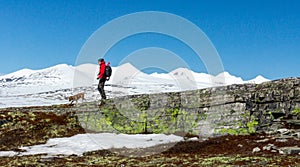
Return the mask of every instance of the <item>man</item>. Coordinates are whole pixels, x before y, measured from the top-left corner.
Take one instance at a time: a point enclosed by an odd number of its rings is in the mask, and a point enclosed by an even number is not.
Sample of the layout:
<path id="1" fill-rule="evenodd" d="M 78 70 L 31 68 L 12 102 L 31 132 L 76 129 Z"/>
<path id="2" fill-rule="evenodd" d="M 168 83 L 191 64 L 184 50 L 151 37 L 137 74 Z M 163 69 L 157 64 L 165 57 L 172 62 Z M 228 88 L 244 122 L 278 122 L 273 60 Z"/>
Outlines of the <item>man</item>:
<path id="1" fill-rule="evenodd" d="M 105 70 L 106 66 L 105 62 L 103 58 L 102 58 L 98 60 L 99 68 L 99 72 L 97 78 L 98 80 L 99 78 L 98 91 L 100 92 L 101 96 L 101 101 L 99 105 L 99 106 L 103 105 L 105 102 L 103 101 L 107 98 L 106 97 L 104 89 L 105 82 L 107 77 L 105 75 Z"/>

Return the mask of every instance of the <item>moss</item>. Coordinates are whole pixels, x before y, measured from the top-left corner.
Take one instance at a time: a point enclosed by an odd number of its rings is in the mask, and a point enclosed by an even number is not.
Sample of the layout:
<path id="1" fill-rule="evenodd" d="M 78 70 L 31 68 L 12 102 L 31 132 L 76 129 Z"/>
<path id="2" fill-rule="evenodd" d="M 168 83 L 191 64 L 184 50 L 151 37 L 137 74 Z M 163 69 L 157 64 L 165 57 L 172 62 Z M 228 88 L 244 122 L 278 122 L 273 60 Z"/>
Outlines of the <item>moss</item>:
<path id="1" fill-rule="evenodd" d="M 296 115 L 300 114 L 300 108 L 296 108 L 294 109 L 293 109 L 291 113 L 294 115 Z"/>
<path id="2" fill-rule="evenodd" d="M 113 105 L 111 101 L 108 101 L 101 109 L 106 122 L 100 121 L 102 122 L 97 121 L 97 127 L 106 127 L 100 124 L 107 124 L 111 126 L 115 129 L 122 133 L 171 133 L 180 130 L 189 131 L 197 126 L 197 120 L 201 120 L 206 119 L 207 115 L 205 114 L 196 115 L 192 114 L 188 114 L 188 112 L 180 108 L 176 105 L 172 103 L 172 106 L 167 107 L 163 110 L 151 110 L 145 106 L 148 100 L 144 100 L 140 101 L 141 98 L 135 98 L 130 101 L 137 106 L 139 106 L 139 110 L 131 110 L 117 109 L 117 107 Z M 90 124 L 91 119 L 94 120 L 93 115 L 88 118 L 80 119 Z M 131 115 L 129 117 L 123 114 Z M 102 130 L 101 128 L 96 131 Z"/>
<path id="3" fill-rule="evenodd" d="M 248 129 L 246 128 L 240 128 L 236 129 L 228 128 L 223 128 L 219 130 L 215 133 L 222 134 L 237 135 L 248 135 L 249 133 Z"/>
<path id="4" fill-rule="evenodd" d="M 221 134 L 239 135 L 246 135 L 251 134 L 256 132 L 256 128 L 258 125 L 258 121 L 255 120 L 254 116 L 251 116 L 250 122 L 249 120 L 246 124 L 243 124 L 241 121 L 237 122 L 237 124 L 238 128 L 222 128 L 217 130 L 216 133 Z M 220 125 L 218 126 L 223 126 L 221 125 Z"/>
<path id="5" fill-rule="evenodd" d="M 248 128 L 248 132 L 251 133 L 255 133 L 256 131 L 256 129 L 258 125 L 258 121 L 255 121 L 257 120 L 253 117 L 255 116 L 251 116 L 251 120 L 248 122 L 246 123 L 248 124 L 246 124 Z"/>
<path id="6" fill-rule="evenodd" d="M 144 111 L 148 109 L 150 105 L 150 100 L 149 95 L 142 95 L 135 97 L 130 99 L 130 100 L 137 108 L 138 109 L 142 111 Z"/>

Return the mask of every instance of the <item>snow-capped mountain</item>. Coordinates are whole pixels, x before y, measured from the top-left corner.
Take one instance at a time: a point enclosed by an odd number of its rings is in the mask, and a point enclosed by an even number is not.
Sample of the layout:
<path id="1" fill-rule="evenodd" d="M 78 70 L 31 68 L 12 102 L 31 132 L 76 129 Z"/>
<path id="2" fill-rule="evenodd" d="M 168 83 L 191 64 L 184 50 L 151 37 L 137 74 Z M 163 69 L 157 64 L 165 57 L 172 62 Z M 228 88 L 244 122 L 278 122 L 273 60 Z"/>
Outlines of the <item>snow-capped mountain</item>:
<path id="1" fill-rule="evenodd" d="M 60 64 L 55 66 L 39 70 L 24 69 L 5 75 L 0 76 L 0 82 L 1 86 L 0 93 L 0 108 L 17 106 L 46 105 L 67 103 L 67 97 L 78 92 L 85 92 L 87 100 L 92 101 L 100 98 L 97 88 L 97 82 L 98 65 L 94 64 L 83 64 L 76 67 L 64 64 Z M 142 72 L 130 64 L 128 63 L 116 67 L 112 67 L 113 73 L 109 81 L 106 82 L 106 88 L 108 97 L 122 96 L 125 95 L 147 93 L 170 92 L 204 88 L 224 85 L 250 83 L 261 83 L 269 80 L 259 75 L 255 78 L 246 82 L 242 78 L 231 75 L 227 71 L 215 76 L 203 73 L 197 73 L 185 68 L 179 68 L 167 73 L 157 74 L 159 73 L 147 74 Z"/>
<path id="2" fill-rule="evenodd" d="M 1 94 L 5 92 L 10 95 L 17 95 L 27 93 L 39 93 L 45 91 L 51 91 L 57 89 L 66 88 L 70 88 L 73 79 L 74 73 L 74 67 L 65 64 L 61 64 L 52 67 L 40 70 L 33 70 L 25 69 L 6 75 L 0 76 L 0 83 L 2 88 Z M 8 92 L 6 91 L 11 90 Z"/>
<path id="3" fill-rule="evenodd" d="M 257 83 L 255 84 L 260 83 L 268 81 L 270 81 L 264 77 L 260 75 L 258 75 L 258 76 L 251 80 L 245 81 L 248 83 Z"/>

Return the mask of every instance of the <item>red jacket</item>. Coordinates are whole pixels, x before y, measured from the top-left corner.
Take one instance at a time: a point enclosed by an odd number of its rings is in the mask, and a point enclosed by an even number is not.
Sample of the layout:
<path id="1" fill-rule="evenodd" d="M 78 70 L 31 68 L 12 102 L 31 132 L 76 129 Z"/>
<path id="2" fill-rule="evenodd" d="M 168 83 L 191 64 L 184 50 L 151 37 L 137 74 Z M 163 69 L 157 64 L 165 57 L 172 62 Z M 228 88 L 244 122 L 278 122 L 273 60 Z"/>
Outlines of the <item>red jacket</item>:
<path id="1" fill-rule="evenodd" d="M 105 71 L 106 65 L 104 61 L 102 63 L 101 61 L 99 68 L 98 79 L 105 78 L 106 78 L 105 75 Z"/>

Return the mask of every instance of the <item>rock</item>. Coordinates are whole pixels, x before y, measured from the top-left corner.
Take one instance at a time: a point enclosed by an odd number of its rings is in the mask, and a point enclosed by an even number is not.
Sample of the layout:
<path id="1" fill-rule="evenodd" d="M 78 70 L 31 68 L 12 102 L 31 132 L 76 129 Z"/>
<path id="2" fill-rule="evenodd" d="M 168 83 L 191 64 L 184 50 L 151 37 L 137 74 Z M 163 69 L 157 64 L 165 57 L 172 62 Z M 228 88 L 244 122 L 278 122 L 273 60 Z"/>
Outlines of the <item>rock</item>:
<path id="1" fill-rule="evenodd" d="M 265 150 L 270 151 L 271 149 L 276 148 L 274 144 L 269 144 L 265 146 L 264 145 L 263 150 Z"/>
<path id="2" fill-rule="evenodd" d="M 147 119 L 147 126 L 152 128 L 147 129 L 147 133 L 158 132 L 165 128 L 174 131 L 181 131 L 204 135 L 207 137 L 226 134 L 243 134 L 259 132 L 265 132 L 272 135 L 276 133 L 284 135 L 291 135 L 290 127 L 284 126 L 282 118 L 286 117 L 294 110 L 300 107 L 300 90 L 299 88 L 300 78 L 289 78 L 256 84 L 245 84 L 224 86 L 195 90 L 191 90 L 180 92 L 160 93 L 148 95 L 132 95 L 124 97 L 113 98 L 113 104 L 105 106 L 101 109 L 109 111 L 107 113 L 114 113 L 110 119 L 115 123 L 117 127 L 127 127 L 128 124 L 137 124 L 127 118 L 134 118 L 140 119 L 139 115 L 144 115 Z M 126 118 L 121 118 L 117 112 L 122 108 L 122 113 Z M 291 126 L 298 126 L 297 122 L 293 121 Z M 135 133 L 142 133 L 139 131 L 136 132 L 137 127 L 132 127 Z M 113 112 L 111 108 L 119 109 Z M 202 124 L 202 122 L 208 122 L 208 124 Z M 144 111 L 140 114 L 137 114 L 141 111 Z"/>
<path id="3" fill-rule="evenodd" d="M 285 120 L 286 124 L 293 127 L 298 128 L 300 127 L 300 120 L 297 120 L 298 118 L 294 116 L 293 115 L 293 119 L 291 120 Z"/>
<path id="4" fill-rule="evenodd" d="M 276 131 L 283 135 L 285 135 L 290 134 L 290 130 L 285 128 L 281 129 L 279 129 Z"/>
<path id="5" fill-rule="evenodd" d="M 268 135 L 275 135 L 276 133 L 276 131 L 272 130 L 268 130 L 264 132 Z"/>
<path id="6" fill-rule="evenodd" d="M 284 142 L 282 143 L 289 141 L 285 138 L 280 138 L 275 140 L 277 141 L 275 142 Z"/>
<path id="7" fill-rule="evenodd" d="M 252 152 L 255 153 L 260 151 L 262 150 L 258 147 L 255 147 Z"/>
<path id="8" fill-rule="evenodd" d="M 299 154 L 300 152 L 300 147 L 281 147 L 283 148 L 279 148 L 279 153 L 284 154 Z"/>
<path id="9" fill-rule="evenodd" d="M 293 137 L 300 138 L 300 132 L 296 132 L 292 134 Z"/>
<path id="10" fill-rule="evenodd" d="M 9 122 L 6 120 L 1 120 L 0 123 L 0 127 L 5 124 Z"/>
<path id="11" fill-rule="evenodd" d="M 261 143 L 269 141 L 269 139 L 267 138 L 265 139 L 255 141 L 258 143 Z"/>

